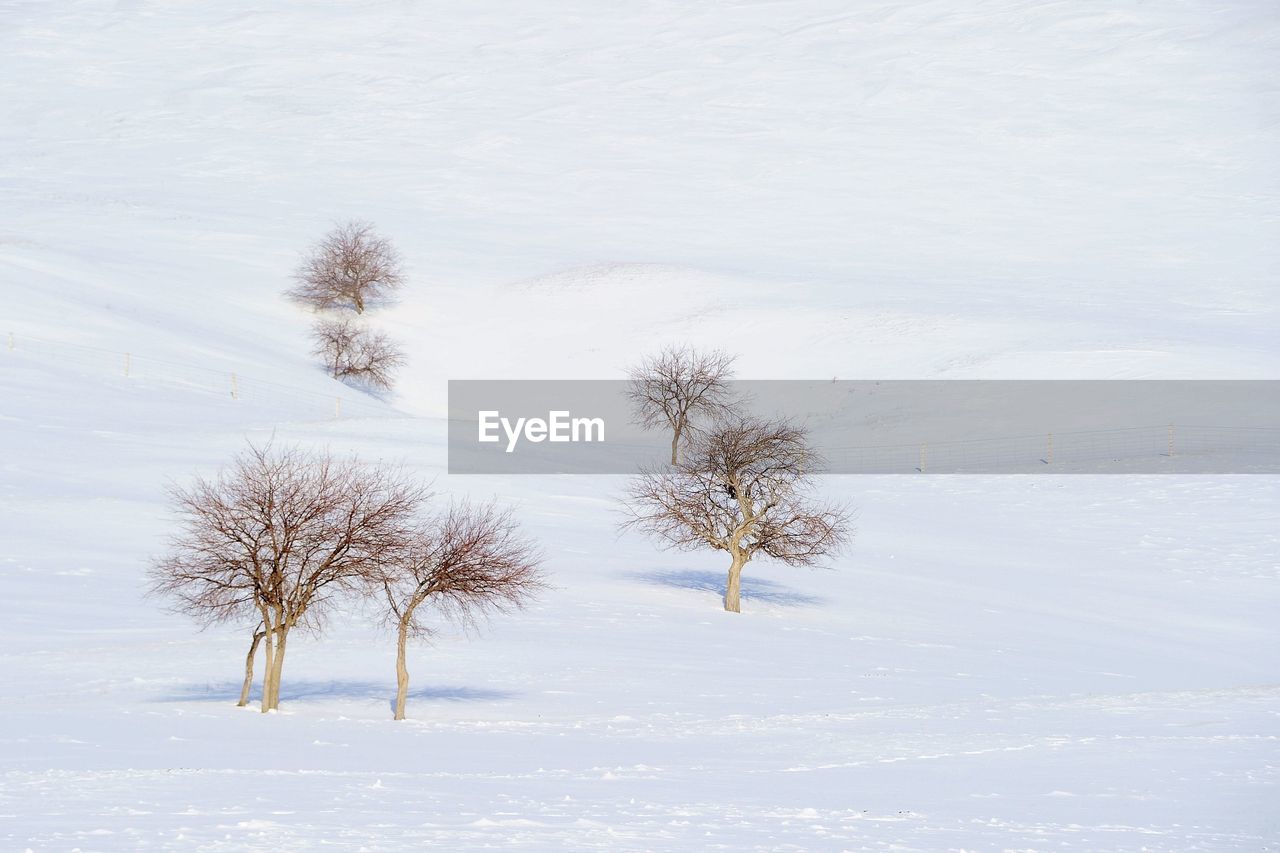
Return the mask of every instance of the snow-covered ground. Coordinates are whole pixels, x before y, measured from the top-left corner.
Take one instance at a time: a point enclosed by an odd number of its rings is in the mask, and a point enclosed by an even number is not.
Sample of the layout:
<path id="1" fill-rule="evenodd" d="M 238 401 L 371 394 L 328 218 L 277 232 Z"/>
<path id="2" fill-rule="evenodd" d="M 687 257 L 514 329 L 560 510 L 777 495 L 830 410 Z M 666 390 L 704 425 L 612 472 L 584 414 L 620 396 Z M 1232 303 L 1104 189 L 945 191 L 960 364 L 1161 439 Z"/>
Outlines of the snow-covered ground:
<path id="1" fill-rule="evenodd" d="M 721 558 L 671 553 L 616 530 L 618 477 L 446 477 L 443 382 L 451 378 L 615 378 L 640 354 L 670 341 L 728 348 L 747 378 L 1279 378 L 1280 16 L 1272 3 L 828 2 L 424 5 L 390 1 L 255 6 L 230 3 L 0 2 L 0 336 L 0 466 L 0 846 L 9 849 L 483 848 L 1271 850 L 1280 845 L 1280 637 L 1280 482 L 1274 476 L 842 477 L 823 488 L 859 509 L 850 551 L 823 571 L 750 564 L 741 616 L 720 611 Z M 246 631 L 199 632 L 143 595 L 145 566 L 171 528 L 163 489 L 270 436 L 404 462 L 444 492 L 512 500 L 546 552 L 553 588 L 530 610 L 413 650 L 409 722 L 391 721 L 392 639 L 360 612 L 291 647 L 280 714 L 234 708 Z M 308 314 L 280 297 L 300 251 L 338 218 L 372 218 L 406 255 L 411 282 L 400 304 L 375 317 L 411 354 L 395 399 L 362 401 L 327 378 L 307 355 Z"/>

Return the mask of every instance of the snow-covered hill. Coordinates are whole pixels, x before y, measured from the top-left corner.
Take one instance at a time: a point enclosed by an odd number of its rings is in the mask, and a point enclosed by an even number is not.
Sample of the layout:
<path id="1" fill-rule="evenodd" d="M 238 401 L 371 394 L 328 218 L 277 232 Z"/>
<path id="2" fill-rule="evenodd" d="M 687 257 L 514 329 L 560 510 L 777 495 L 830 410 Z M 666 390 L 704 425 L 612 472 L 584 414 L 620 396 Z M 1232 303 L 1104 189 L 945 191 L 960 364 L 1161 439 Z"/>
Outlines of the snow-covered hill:
<path id="1" fill-rule="evenodd" d="M 1280 691 L 1276 686 L 1280 487 L 1274 477 L 833 477 L 824 488 L 859 508 L 855 543 L 828 571 L 749 565 L 741 617 L 719 611 L 717 556 L 670 554 L 615 530 L 620 479 L 444 476 L 444 381 L 451 378 L 613 378 L 645 351 L 676 341 L 729 349 L 746 378 L 1280 378 L 1278 15 L 1270 3 L 788 2 L 424 6 L 395 0 L 262 6 L 233 3 L 0 2 L 0 336 L 0 466 L 0 840 L 12 849 L 381 849 L 523 845 L 543 849 L 1266 849 L 1279 843 Z M 415 650 L 410 722 L 391 722 L 391 640 L 360 613 L 291 648 L 281 713 L 265 717 L 233 707 L 246 632 L 193 628 L 143 596 L 143 569 L 170 529 L 163 486 L 218 467 L 245 441 L 271 436 L 405 463 L 447 493 L 512 500 L 546 551 L 554 588 L 529 612 Z M 327 378 L 308 355 L 307 313 L 280 297 L 301 251 L 336 219 L 369 217 L 403 250 L 411 277 L 402 301 L 371 319 L 402 341 L 411 359 L 393 399 L 365 399 Z"/>

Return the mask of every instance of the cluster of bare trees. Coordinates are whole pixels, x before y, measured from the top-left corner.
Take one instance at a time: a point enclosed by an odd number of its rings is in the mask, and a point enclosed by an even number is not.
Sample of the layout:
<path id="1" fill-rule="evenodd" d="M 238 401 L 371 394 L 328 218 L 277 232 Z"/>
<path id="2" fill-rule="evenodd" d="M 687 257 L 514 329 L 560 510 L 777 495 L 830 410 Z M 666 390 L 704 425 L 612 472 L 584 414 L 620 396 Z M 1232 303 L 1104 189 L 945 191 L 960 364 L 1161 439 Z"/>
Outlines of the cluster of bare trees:
<path id="1" fill-rule="evenodd" d="M 150 565 L 151 591 L 204 625 L 235 623 L 247 628 L 250 638 L 239 705 L 248 704 L 259 650 L 264 654 L 261 711 L 278 709 L 286 650 L 295 628 L 318 635 L 339 606 L 356 599 L 372 607 L 395 633 L 396 720 L 404 719 L 409 684 L 408 641 L 431 635 L 433 616 L 464 625 L 523 606 L 547 586 L 537 547 L 522 534 L 512 512 L 494 505 L 460 502 L 434 509 L 431 491 L 399 469 L 296 447 L 249 446 L 215 477 L 170 490 L 181 523 L 166 553 Z M 714 549 L 730 557 L 723 607 L 740 613 L 742 570 L 755 556 L 795 566 L 814 565 L 838 551 L 850 536 L 850 511 L 822 500 L 814 493 L 822 459 L 809 444 L 805 429 L 785 419 L 765 419 L 748 414 L 730 387 L 734 358 L 721 352 L 702 353 L 686 347 L 669 349 L 643 361 L 631 374 L 630 395 L 640 424 L 672 430 L 671 463 L 640 471 L 625 492 L 625 525 L 678 550 Z M 350 340 L 342 321 L 326 321 L 327 334 Z"/>
<path id="2" fill-rule="evenodd" d="M 295 628 L 318 634 L 339 605 L 354 598 L 377 602 L 384 619 L 397 629 L 395 719 L 404 719 L 409 677 L 405 656 L 408 639 L 429 634 L 426 611 L 469 624 L 486 614 L 521 607 L 545 587 L 537 548 L 521 534 L 510 512 L 489 504 L 456 503 L 444 510 L 430 511 L 430 490 L 395 468 L 335 457 L 327 452 L 250 446 L 216 477 L 171 490 L 181 523 L 167 550 L 150 568 L 152 591 L 203 624 L 238 623 L 252 629 L 239 705 L 247 705 L 259 646 L 265 657 L 261 711 L 277 709 L 287 643 Z"/>
<path id="3" fill-rule="evenodd" d="M 741 572 L 749 560 L 760 555 L 792 566 L 813 565 L 839 551 L 850 535 L 850 512 L 844 507 L 816 499 L 814 475 L 824 462 L 809 443 L 805 429 L 785 419 L 762 419 L 745 413 L 744 400 L 733 397 L 731 386 L 734 358 L 720 351 L 700 352 L 689 347 L 672 347 L 644 360 L 631 371 L 628 392 L 638 424 L 648 428 L 669 428 L 672 433 L 670 465 L 641 471 L 630 484 L 623 501 L 628 517 L 622 525 L 653 537 L 669 547 L 684 550 L 710 549 L 726 552 L 730 559 L 724 598 L 725 611 L 740 612 Z"/>
<path id="4" fill-rule="evenodd" d="M 286 293 L 289 297 L 320 312 L 353 312 L 361 316 L 368 309 L 388 303 L 405 281 L 403 265 L 397 250 L 367 222 L 351 221 L 337 226 L 309 251 L 294 274 L 295 286 Z M 391 390 L 395 373 L 404 363 L 404 354 L 386 334 L 372 330 L 348 316 L 320 316 L 312 327 L 313 354 L 321 359 L 332 377 L 357 386 L 379 391 Z"/>

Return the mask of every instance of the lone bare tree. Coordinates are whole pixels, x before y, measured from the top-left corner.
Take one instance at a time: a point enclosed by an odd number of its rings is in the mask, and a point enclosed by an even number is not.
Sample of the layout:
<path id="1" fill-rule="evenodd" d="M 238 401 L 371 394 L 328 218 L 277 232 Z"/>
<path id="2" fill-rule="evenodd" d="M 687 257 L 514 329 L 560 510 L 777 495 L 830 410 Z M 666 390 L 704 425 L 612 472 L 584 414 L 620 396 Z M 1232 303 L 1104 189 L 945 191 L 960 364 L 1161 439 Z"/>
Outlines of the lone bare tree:
<path id="1" fill-rule="evenodd" d="M 403 266 L 398 252 L 388 240 L 378 235 L 371 224 L 363 221 L 350 221 L 337 226 L 310 250 L 295 273 L 296 286 L 287 293 L 293 298 L 319 309 L 351 307 L 358 313 L 363 313 L 368 304 L 389 298 L 404 282 Z"/>
<path id="2" fill-rule="evenodd" d="M 386 334 L 370 330 L 347 318 L 335 319 L 320 319 L 312 328 L 313 354 L 323 360 L 330 375 L 337 379 L 344 380 L 378 390 L 390 390 L 394 383 L 394 373 L 406 362 L 403 353 Z"/>
<path id="3" fill-rule="evenodd" d="M 808 445 L 804 430 L 785 421 L 769 421 L 737 416 L 724 420 L 695 438 L 686 457 L 672 467 L 644 471 L 632 481 L 624 501 L 629 517 L 622 525 L 658 538 L 668 546 L 685 550 L 708 548 L 728 552 L 730 559 L 724 602 L 725 611 L 740 612 L 740 578 L 744 565 L 758 554 L 791 565 L 812 565 L 840 548 L 849 536 L 849 513 L 841 506 L 818 503 L 810 497 L 813 470 L 822 461 Z"/>
<path id="4" fill-rule="evenodd" d="M 717 350 L 701 352 L 687 346 L 663 348 L 657 355 L 643 357 L 639 365 L 629 371 L 628 397 L 637 423 L 647 429 L 670 428 L 672 432 L 671 451 L 671 464 L 677 464 L 681 441 L 690 439 L 695 429 L 692 419 L 700 417 L 713 421 L 731 412 L 732 402 L 728 381 L 732 378 L 734 357 Z"/>
<path id="5" fill-rule="evenodd" d="M 295 627 L 319 631 L 338 593 L 356 590 L 362 577 L 374 571 L 385 554 L 404 548 L 410 539 L 414 515 L 427 496 L 424 488 L 390 467 L 364 465 L 354 458 L 336 459 L 328 453 L 251 446 L 213 480 L 198 478 L 190 488 L 173 487 L 170 492 L 182 522 L 166 553 L 149 568 L 152 592 L 172 599 L 174 609 L 188 614 L 205 625 L 238 620 L 255 625 L 245 671 L 251 680 L 257 645 L 262 642 L 265 658 L 261 711 L 278 709 L 281 677 L 288 638 Z"/>
<path id="6" fill-rule="evenodd" d="M 547 586 L 539 568 L 540 556 L 535 545 L 521 536 L 511 511 L 498 509 L 492 504 L 475 506 L 463 502 L 420 526 L 411 542 L 392 559 L 382 563 L 369 588 L 385 597 L 388 618 L 397 628 L 395 720 L 404 720 L 409 681 L 405 652 L 409 638 L 430 636 L 431 630 L 422 617 L 425 604 L 434 605 L 434 610 L 452 621 L 472 626 L 482 615 L 521 607 Z"/>

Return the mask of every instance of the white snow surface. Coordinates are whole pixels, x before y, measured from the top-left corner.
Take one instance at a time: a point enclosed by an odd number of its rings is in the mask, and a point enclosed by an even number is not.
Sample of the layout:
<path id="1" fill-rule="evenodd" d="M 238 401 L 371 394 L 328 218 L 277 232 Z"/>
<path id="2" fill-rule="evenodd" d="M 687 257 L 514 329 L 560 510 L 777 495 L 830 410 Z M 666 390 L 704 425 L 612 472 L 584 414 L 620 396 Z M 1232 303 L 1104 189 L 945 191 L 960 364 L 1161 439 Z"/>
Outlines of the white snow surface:
<path id="1" fill-rule="evenodd" d="M 833 2 L 271 3 L 26 2 L 0 2 L 0 336 L 0 464 L 0 848 L 20 850 L 483 849 L 1273 850 L 1280 846 L 1279 483 L 1274 476 L 920 476 L 827 478 L 824 491 L 859 508 L 850 549 L 820 571 L 750 563 L 741 616 L 721 612 L 719 555 L 671 553 L 616 529 L 620 477 L 447 477 L 442 416 L 447 378 L 617 378 L 639 354 L 671 341 L 728 348 L 745 378 L 1280 378 L 1280 88 L 1280 10 L 1268 2 Z M 532 607 L 467 636 L 449 627 L 411 653 L 410 721 L 392 722 L 392 639 L 358 608 L 339 615 L 325 636 L 292 641 L 279 714 L 234 708 L 249 625 L 201 631 L 145 595 L 145 568 L 174 526 L 163 488 L 218 469 L 244 442 L 270 438 L 402 462 L 450 494 L 508 500 L 545 551 L 553 589 Z M 403 341 L 411 358 L 394 397 L 380 402 L 335 385 L 308 356 L 308 313 L 280 297 L 301 251 L 337 219 L 368 217 L 403 250 L 411 278 L 401 301 L 370 319 Z"/>

